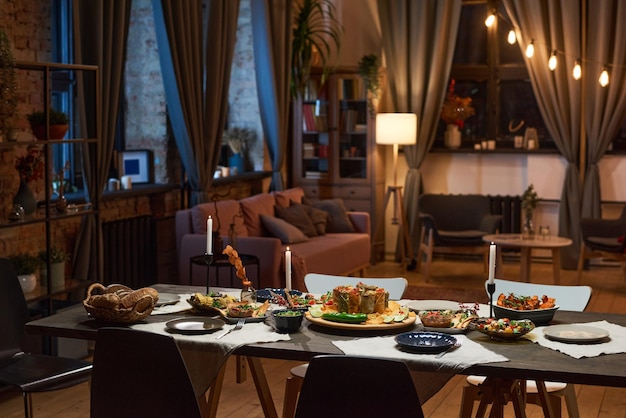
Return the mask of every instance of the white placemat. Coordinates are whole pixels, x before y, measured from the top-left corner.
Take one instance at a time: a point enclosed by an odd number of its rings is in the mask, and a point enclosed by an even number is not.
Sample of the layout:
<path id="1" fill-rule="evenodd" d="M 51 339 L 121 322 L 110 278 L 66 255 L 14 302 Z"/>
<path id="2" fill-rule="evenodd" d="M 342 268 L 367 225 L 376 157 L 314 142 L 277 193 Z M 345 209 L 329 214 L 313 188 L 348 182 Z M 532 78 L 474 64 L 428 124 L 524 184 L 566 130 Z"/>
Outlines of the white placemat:
<path id="1" fill-rule="evenodd" d="M 479 344 L 469 339 L 464 335 L 454 335 L 454 337 L 463 340 L 462 346 L 447 353 L 442 358 L 435 358 L 436 354 L 422 354 L 410 353 L 399 350 L 393 336 L 387 337 L 380 337 L 357 339 L 349 341 L 333 341 L 333 344 L 341 350 L 347 355 L 360 356 L 374 356 L 400 360 L 417 365 L 433 365 L 436 369 L 449 368 L 456 370 L 462 370 L 476 364 L 508 361 L 508 358 L 493 352 L 485 348 Z"/>
<path id="2" fill-rule="evenodd" d="M 585 344 L 573 343 L 567 343 L 551 340 L 545 337 L 543 330 L 548 327 L 538 327 L 524 337 L 545 347 L 556 350 L 575 358 L 592 357 L 598 356 L 604 354 L 626 353 L 626 327 L 607 322 L 606 320 L 594 322 L 573 324 L 570 325 L 577 325 L 595 327 L 609 331 L 609 341 L 605 342 Z"/>

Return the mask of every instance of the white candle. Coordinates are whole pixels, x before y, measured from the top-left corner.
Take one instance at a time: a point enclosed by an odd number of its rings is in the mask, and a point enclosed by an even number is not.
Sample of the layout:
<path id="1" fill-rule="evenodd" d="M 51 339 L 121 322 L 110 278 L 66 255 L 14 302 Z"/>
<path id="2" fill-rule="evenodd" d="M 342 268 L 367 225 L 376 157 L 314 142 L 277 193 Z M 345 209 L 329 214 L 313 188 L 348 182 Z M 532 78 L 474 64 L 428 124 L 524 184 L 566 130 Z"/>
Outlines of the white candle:
<path id="1" fill-rule="evenodd" d="M 209 216 L 207 220 L 207 234 L 206 253 L 210 255 L 213 255 L 212 244 L 213 222 L 211 216 Z"/>
<path id="2" fill-rule="evenodd" d="M 288 246 L 285 252 L 285 261 L 286 283 L 286 289 L 291 291 L 291 252 L 289 247 Z"/>
<path id="3" fill-rule="evenodd" d="M 493 241 L 490 245 L 489 258 L 488 283 L 490 284 L 494 284 L 495 266 L 496 260 L 495 262 L 496 254 L 496 247 Z"/>

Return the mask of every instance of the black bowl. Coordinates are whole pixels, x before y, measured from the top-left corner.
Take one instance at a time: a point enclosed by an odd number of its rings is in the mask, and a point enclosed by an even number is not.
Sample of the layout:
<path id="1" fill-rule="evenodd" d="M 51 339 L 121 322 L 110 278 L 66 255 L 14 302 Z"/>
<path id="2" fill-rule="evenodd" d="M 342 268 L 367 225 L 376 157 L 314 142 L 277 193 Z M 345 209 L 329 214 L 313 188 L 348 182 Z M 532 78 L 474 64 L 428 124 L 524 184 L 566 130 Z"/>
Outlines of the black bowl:
<path id="1" fill-rule="evenodd" d="M 555 312 L 559 309 L 558 305 L 551 308 L 530 310 L 517 310 L 497 305 L 493 306 L 494 315 L 496 319 L 506 318 L 518 320 L 526 319 L 531 320 L 534 324 L 539 325 L 548 324 L 553 319 Z"/>
<path id="2" fill-rule="evenodd" d="M 303 319 L 305 311 L 300 310 L 296 309 L 282 309 L 280 310 L 274 310 L 272 313 L 275 322 L 275 326 L 278 331 L 285 333 L 296 332 L 300 329 Z"/>

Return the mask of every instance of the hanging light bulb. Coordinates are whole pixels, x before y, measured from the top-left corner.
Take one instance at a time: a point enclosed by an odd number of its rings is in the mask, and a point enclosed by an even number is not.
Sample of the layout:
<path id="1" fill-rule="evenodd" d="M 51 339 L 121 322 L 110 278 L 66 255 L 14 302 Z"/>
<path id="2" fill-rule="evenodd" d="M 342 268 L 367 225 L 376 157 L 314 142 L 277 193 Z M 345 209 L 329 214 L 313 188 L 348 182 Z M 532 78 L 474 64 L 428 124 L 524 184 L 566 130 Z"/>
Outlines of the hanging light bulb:
<path id="1" fill-rule="evenodd" d="M 599 82 L 602 87 L 606 87 L 609 83 L 609 76 L 607 68 L 606 69 L 606 65 L 603 69 L 599 78 Z"/>
<path id="2" fill-rule="evenodd" d="M 515 32 L 513 29 L 511 29 L 508 34 L 507 40 L 509 44 L 514 45 L 516 41 L 516 37 Z"/>
<path id="3" fill-rule="evenodd" d="M 534 41 L 532 38 L 531 41 L 527 46 L 525 54 L 527 58 L 532 58 L 532 57 L 534 54 Z"/>
<path id="4" fill-rule="evenodd" d="M 557 52 L 555 51 L 554 50 L 550 57 L 548 62 L 548 66 L 551 71 L 553 71 L 556 69 L 557 65 Z"/>
<path id="5" fill-rule="evenodd" d="M 576 60 L 574 65 L 572 73 L 573 77 L 575 80 L 579 80 L 581 78 L 582 72 L 581 68 L 581 64 L 580 60 Z"/>
<path id="6" fill-rule="evenodd" d="M 495 12 L 492 11 L 486 19 L 485 22 L 486 27 L 492 27 L 493 23 L 494 24 L 496 16 L 495 17 Z"/>

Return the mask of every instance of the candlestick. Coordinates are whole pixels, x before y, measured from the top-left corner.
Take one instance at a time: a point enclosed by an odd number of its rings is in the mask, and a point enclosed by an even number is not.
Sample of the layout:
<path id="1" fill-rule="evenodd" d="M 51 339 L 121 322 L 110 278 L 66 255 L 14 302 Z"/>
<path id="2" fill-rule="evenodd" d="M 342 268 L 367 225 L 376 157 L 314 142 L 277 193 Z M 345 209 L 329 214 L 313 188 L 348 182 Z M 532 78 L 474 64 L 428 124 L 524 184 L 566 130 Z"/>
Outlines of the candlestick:
<path id="1" fill-rule="evenodd" d="M 212 255 L 213 253 L 213 244 L 212 240 L 213 230 L 213 221 L 210 215 L 209 214 L 207 221 L 207 237 L 206 250 L 206 254 Z"/>
<path id="2" fill-rule="evenodd" d="M 496 247 L 493 241 L 490 245 L 489 254 L 489 262 L 488 277 L 488 281 L 489 285 L 494 283 L 495 272 L 495 268 L 496 260 L 495 262 L 496 254 Z"/>
<path id="3" fill-rule="evenodd" d="M 489 303 L 490 311 L 490 318 L 492 318 L 494 317 L 493 312 L 493 295 L 495 291 L 495 283 L 488 283 L 487 286 L 487 290 L 490 296 L 490 305 Z"/>
<path id="4" fill-rule="evenodd" d="M 286 288 L 287 290 L 291 290 L 291 252 L 289 247 L 288 246 L 285 252 L 285 261 L 286 283 Z"/>
<path id="5" fill-rule="evenodd" d="M 205 253 L 205 262 L 207 267 L 206 280 L 206 295 L 209 296 L 210 294 L 210 267 L 212 263 L 213 259 L 213 254 Z"/>

